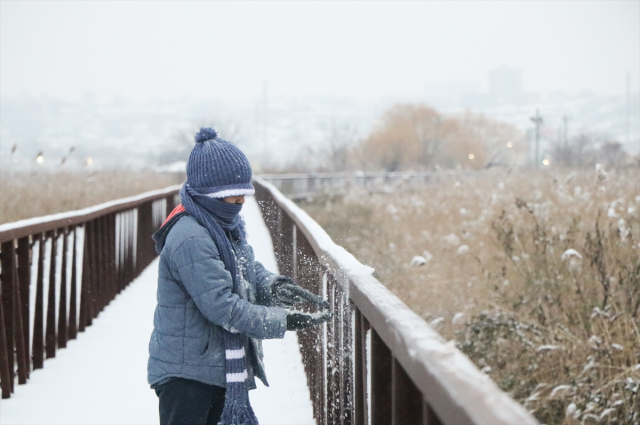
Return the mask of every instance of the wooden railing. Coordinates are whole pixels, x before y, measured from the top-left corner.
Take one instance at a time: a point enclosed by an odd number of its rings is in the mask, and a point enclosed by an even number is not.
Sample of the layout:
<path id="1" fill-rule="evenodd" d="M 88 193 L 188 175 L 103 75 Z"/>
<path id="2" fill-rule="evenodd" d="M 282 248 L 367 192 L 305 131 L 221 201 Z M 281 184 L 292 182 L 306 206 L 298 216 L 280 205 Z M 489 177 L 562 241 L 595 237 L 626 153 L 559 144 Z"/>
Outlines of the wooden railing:
<path id="1" fill-rule="evenodd" d="M 156 256 L 151 236 L 179 200 L 179 185 L 162 190 L 151 192 L 82 210 L 0 225 L 0 382 L 2 398 L 9 398 L 14 389 L 16 375 L 20 384 L 26 384 L 31 371 L 43 367 L 45 358 L 55 357 L 57 349 L 65 347 L 68 340 L 75 339 L 119 292 L 127 286 Z"/>
<path id="2" fill-rule="evenodd" d="M 319 225 L 271 184 L 258 178 L 254 182 L 258 202 L 272 238 L 280 273 L 293 276 L 300 285 L 327 298 L 335 315 L 324 326 L 299 332 L 299 341 L 317 425 L 398 425 L 471 424 L 504 425 L 537 423 L 522 407 L 513 401 L 451 344 L 447 343 L 416 314 L 372 276 L 372 269 L 359 263 L 351 254 L 335 244 Z M 79 211 L 0 225 L 0 383 L 3 399 L 11 396 L 16 376 L 20 385 L 27 382 L 30 371 L 44 366 L 44 358 L 55 357 L 56 351 L 84 330 L 107 304 L 153 260 L 155 253 L 151 235 L 177 203 L 179 187 L 173 187 Z"/>
<path id="3" fill-rule="evenodd" d="M 535 419 L 522 407 L 505 394 L 465 356 L 452 344 L 446 342 L 423 320 L 372 276 L 372 269 L 360 263 L 344 249 L 336 245 L 318 224 L 272 185 L 261 179 L 255 179 L 256 197 L 272 238 L 280 273 L 293 276 L 300 285 L 327 298 L 335 315 L 325 326 L 298 332 L 300 346 L 313 404 L 314 416 L 318 425 L 354 424 L 359 425 L 411 425 L 460 424 L 513 425 L 536 424 Z"/>

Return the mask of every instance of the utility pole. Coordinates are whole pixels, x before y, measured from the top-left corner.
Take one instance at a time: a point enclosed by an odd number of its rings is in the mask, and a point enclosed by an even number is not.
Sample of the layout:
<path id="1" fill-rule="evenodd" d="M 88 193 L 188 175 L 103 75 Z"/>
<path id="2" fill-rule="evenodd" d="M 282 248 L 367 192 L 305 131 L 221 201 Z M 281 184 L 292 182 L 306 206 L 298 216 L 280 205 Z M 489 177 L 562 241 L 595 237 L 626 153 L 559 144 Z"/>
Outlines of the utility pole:
<path id="1" fill-rule="evenodd" d="M 535 163 L 535 168 L 539 168 L 539 146 L 540 132 L 540 128 L 543 122 L 543 118 L 539 115 L 539 111 L 537 108 L 536 115 L 530 118 L 534 123 L 536 127 L 535 138 L 535 155 L 534 159 Z"/>
<path id="2" fill-rule="evenodd" d="M 264 81 L 263 86 L 263 126 L 264 124 L 263 131 L 264 155 L 264 159 L 266 163 L 269 158 L 268 134 L 268 117 L 267 110 L 268 112 L 267 93 L 267 83 L 268 82 Z"/>
<path id="3" fill-rule="evenodd" d="M 565 166 L 569 164 L 568 140 L 568 135 L 567 137 L 568 129 L 568 122 L 569 118 L 566 114 L 562 119 L 563 119 L 563 142 L 562 155 Z"/>
<path id="4" fill-rule="evenodd" d="M 563 115 L 563 121 L 564 125 L 563 130 L 563 148 L 566 150 L 568 142 L 567 134 L 568 128 L 568 123 L 569 117 L 565 115 L 564 117 Z"/>
<path id="5" fill-rule="evenodd" d="M 631 77 L 629 72 L 627 75 L 627 105 L 626 128 L 626 143 L 628 147 L 630 144 L 630 118 L 631 100 L 630 91 L 631 81 Z"/>

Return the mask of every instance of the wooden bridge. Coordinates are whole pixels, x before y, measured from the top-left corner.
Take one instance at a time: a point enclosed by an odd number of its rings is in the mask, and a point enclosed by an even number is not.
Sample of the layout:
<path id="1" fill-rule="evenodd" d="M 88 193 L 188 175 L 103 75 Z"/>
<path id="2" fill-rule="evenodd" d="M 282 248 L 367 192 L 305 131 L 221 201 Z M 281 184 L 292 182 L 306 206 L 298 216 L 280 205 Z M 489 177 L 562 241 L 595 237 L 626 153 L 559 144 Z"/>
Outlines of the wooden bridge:
<path id="1" fill-rule="evenodd" d="M 372 276 L 372 269 L 360 263 L 344 249 L 334 244 L 323 229 L 269 181 L 281 187 L 293 197 L 301 197 L 347 184 L 367 184 L 366 176 L 355 176 L 350 183 L 320 176 L 268 176 L 254 181 L 260 211 L 269 231 L 280 273 L 293 276 L 300 285 L 327 298 L 335 314 L 325 326 L 298 332 L 298 341 L 316 424 L 401 425 L 469 424 L 506 425 L 537 423 L 525 410 L 501 391 L 452 344 L 446 342 L 423 320 Z M 79 338 L 109 303 L 156 258 L 151 235 L 179 201 L 179 187 L 173 187 L 79 211 L 1 225 L 0 382 L 3 398 L 10 398 L 17 385 L 28 384 L 31 371 L 47 366 L 46 358 L 51 358 L 72 339 Z M 388 182 L 411 181 L 415 177 L 392 177 Z M 415 178 L 424 181 L 435 178 L 426 174 Z M 292 187 L 304 188 L 299 190 L 283 187 L 283 180 Z M 73 400 L 69 400 L 69 409 L 75 409 Z"/>

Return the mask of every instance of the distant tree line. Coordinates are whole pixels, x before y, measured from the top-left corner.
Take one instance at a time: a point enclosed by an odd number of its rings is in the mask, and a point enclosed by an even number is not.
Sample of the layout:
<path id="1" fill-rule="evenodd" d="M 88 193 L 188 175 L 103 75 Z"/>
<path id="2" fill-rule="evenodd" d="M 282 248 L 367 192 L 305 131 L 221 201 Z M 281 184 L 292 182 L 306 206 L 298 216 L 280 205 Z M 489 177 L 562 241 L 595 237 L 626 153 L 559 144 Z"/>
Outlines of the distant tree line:
<path id="1" fill-rule="evenodd" d="M 429 170 L 444 168 L 459 168 L 476 169 L 517 163 L 522 156 L 526 145 L 524 134 L 511 125 L 491 119 L 481 114 L 467 112 L 456 115 L 445 115 L 426 105 L 406 103 L 393 106 L 383 113 L 370 133 L 365 137 L 358 139 L 352 129 L 344 123 L 328 132 L 324 152 L 314 158 L 317 170 L 336 171 L 361 170 L 374 171 Z M 307 162 L 303 160 L 298 164 Z"/>

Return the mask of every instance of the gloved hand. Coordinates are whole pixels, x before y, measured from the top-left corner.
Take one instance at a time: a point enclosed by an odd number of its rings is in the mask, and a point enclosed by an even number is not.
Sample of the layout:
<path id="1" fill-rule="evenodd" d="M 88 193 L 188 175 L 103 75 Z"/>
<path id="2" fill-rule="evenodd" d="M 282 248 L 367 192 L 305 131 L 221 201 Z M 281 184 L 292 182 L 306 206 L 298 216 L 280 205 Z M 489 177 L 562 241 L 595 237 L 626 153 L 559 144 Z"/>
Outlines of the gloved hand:
<path id="1" fill-rule="evenodd" d="M 281 305 L 289 307 L 301 302 L 308 302 L 312 303 L 322 310 L 329 310 L 329 303 L 319 296 L 314 294 L 295 284 L 291 278 L 287 276 L 279 276 L 271 286 L 271 293 L 273 298 Z"/>
<path id="2" fill-rule="evenodd" d="M 332 312 L 322 312 L 320 313 L 289 313 L 286 318 L 287 322 L 287 331 L 295 331 L 318 325 L 327 321 L 332 317 Z"/>

